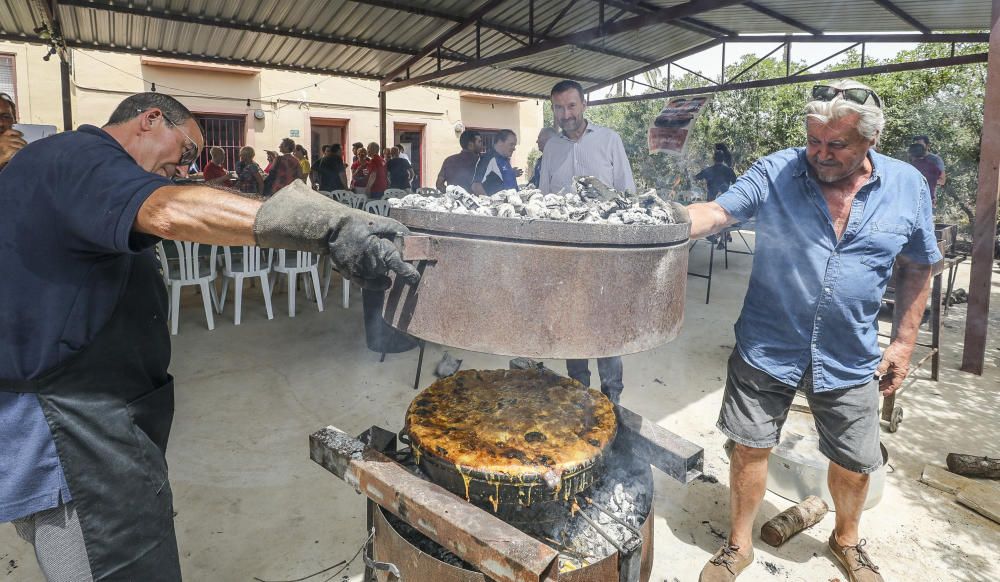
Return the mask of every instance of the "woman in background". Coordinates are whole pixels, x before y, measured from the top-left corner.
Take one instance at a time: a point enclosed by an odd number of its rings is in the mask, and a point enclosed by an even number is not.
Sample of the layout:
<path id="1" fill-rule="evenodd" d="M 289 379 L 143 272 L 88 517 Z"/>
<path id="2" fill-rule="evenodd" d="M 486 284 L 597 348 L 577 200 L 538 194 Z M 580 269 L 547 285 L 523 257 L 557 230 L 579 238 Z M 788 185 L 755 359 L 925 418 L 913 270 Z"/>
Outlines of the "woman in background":
<path id="1" fill-rule="evenodd" d="M 308 154 L 305 148 L 300 144 L 296 145 L 293 153 L 294 157 L 298 160 L 302 170 L 302 175 L 301 177 L 302 181 L 308 183 L 308 177 L 311 172 L 311 167 L 308 158 Z"/>
<path id="2" fill-rule="evenodd" d="M 253 148 L 248 146 L 241 148 L 239 154 L 239 161 L 237 167 L 237 187 L 241 193 L 260 194 L 263 192 L 263 180 L 261 168 L 254 160 L 255 152 Z"/>

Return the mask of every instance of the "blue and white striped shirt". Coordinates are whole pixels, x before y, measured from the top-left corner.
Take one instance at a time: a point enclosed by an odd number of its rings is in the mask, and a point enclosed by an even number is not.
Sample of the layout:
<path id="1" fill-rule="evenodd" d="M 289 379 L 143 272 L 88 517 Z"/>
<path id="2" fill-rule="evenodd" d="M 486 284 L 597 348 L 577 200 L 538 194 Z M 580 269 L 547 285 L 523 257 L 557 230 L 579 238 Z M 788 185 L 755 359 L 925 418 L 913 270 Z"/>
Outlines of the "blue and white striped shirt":
<path id="1" fill-rule="evenodd" d="M 573 180 L 574 176 L 592 176 L 620 191 L 635 193 L 636 187 L 621 137 L 613 130 L 596 124 L 588 120 L 586 129 L 578 141 L 573 141 L 561 134 L 548 140 L 543 153 L 545 162 L 541 169 L 538 188 L 545 193 L 571 192 L 574 187 Z"/>

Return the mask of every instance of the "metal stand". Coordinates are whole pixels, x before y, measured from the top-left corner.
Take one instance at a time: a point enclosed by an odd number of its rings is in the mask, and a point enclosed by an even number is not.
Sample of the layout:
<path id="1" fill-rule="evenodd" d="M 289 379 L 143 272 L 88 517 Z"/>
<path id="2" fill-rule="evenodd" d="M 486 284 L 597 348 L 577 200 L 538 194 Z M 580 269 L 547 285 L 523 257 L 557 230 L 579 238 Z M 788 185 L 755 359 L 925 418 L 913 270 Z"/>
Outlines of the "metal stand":
<path id="1" fill-rule="evenodd" d="M 724 264 L 726 269 L 728 269 L 728 254 L 732 253 L 746 255 L 754 256 L 754 251 L 740 229 L 744 228 L 742 224 L 737 224 L 726 228 L 719 232 L 718 235 L 723 246 L 725 260 Z M 714 255 L 717 244 L 706 238 L 693 240 L 689 248 L 689 254 L 697 244 L 703 240 L 710 244 L 710 253 L 708 270 L 707 274 L 693 272 L 689 271 L 687 274 L 693 277 L 702 278 L 707 280 L 706 300 L 705 303 L 709 305 L 714 262 Z M 729 235 L 734 232 L 737 233 L 746 247 L 747 251 L 739 250 L 733 250 L 729 248 L 728 241 Z"/>
<path id="2" fill-rule="evenodd" d="M 965 257 L 946 258 L 934 265 L 931 289 L 929 327 L 931 338 L 929 343 L 916 342 L 917 346 L 930 349 L 913 367 L 904 385 L 892 395 L 883 397 L 881 420 L 888 422 L 888 430 L 891 434 L 897 431 L 903 419 L 903 407 L 896 404 L 896 399 L 903 389 L 916 380 L 915 374 L 929 358 L 931 362 L 930 380 L 938 381 L 940 365 L 940 339 L 942 299 L 942 278 L 944 271 L 948 270 L 948 281 L 949 293 L 954 282 L 955 268 Z M 890 335 L 878 334 L 882 337 L 888 337 L 892 342 L 896 336 L 901 315 L 900 310 L 895 309 L 895 298 L 889 297 L 888 288 L 882 302 L 893 307 L 892 325 Z"/>

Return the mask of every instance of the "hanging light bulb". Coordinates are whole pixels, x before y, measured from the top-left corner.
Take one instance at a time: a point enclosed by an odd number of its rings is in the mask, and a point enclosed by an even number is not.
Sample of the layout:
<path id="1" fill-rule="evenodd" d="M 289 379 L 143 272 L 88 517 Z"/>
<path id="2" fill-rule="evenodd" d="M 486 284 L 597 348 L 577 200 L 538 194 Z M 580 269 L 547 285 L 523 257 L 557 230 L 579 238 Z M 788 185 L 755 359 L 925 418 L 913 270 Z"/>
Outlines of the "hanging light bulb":
<path id="1" fill-rule="evenodd" d="M 154 81 L 152 84 L 151 82 L 151 92 L 156 92 L 156 85 Z"/>
<path id="2" fill-rule="evenodd" d="M 251 100 L 248 98 L 246 102 L 246 106 L 249 107 L 251 106 Z"/>
<path id="3" fill-rule="evenodd" d="M 436 94 L 436 100 L 439 101 L 440 101 L 440 94 Z"/>

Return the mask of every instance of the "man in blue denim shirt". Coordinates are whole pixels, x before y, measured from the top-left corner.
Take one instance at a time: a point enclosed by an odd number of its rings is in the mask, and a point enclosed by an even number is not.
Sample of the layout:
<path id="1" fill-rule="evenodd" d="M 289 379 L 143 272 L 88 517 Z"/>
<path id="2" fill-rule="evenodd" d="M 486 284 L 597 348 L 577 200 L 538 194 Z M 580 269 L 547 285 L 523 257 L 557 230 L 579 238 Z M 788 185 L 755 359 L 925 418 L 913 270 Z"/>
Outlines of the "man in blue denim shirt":
<path id="1" fill-rule="evenodd" d="M 718 426 L 735 444 L 731 466 L 731 532 L 728 540 L 703 569 L 701 581 L 731 581 L 753 561 L 752 526 L 766 487 L 768 455 L 777 443 L 796 389 L 806 394 L 815 419 L 822 453 L 830 459 L 828 484 L 836 507 L 836 526 L 828 544 L 852 581 L 882 581 L 881 575 L 864 549 L 857 530 L 869 483 L 868 474 L 880 466 L 878 396 L 892 394 L 905 378 L 925 305 L 932 264 L 941 259 L 935 240 L 929 188 L 923 177 L 909 165 L 873 151 L 885 122 L 877 94 L 855 81 L 815 87 L 806 109 L 807 147 L 784 150 L 761 159 L 716 201 L 689 206 L 692 238 L 703 237 L 731 224 L 757 217 L 756 255 L 743 309 L 735 327 L 737 347 L 730 359 L 727 382 Z M 880 354 L 877 338 L 877 313 L 892 270 L 897 271 L 896 304 L 902 315 L 897 338 Z"/>

